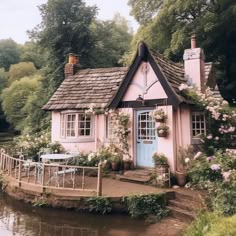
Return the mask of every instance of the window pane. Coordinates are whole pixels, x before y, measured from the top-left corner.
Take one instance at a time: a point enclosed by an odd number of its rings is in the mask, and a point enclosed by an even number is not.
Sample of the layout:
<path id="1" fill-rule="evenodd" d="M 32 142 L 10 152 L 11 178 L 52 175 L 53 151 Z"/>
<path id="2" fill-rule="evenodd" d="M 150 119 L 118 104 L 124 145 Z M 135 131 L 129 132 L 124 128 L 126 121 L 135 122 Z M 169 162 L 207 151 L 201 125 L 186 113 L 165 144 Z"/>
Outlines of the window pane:
<path id="1" fill-rule="evenodd" d="M 206 133 L 205 124 L 205 116 L 204 112 L 192 112 L 192 137 L 201 136 L 199 135 L 204 134 Z"/>
<path id="2" fill-rule="evenodd" d="M 155 123 L 154 119 L 150 116 L 149 117 L 149 112 L 144 112 L 138 116 L 138 139 L 147 140 L 154 140 L 156 138 L 155 133 Z"/>
<path id="3" fill-rule="evenodd" d="M 91 134 L 91 116 L 86 114 L 79 114 L 78 117 L 79 121 L 78 119 L 78 136 L 90 136 Z"/>

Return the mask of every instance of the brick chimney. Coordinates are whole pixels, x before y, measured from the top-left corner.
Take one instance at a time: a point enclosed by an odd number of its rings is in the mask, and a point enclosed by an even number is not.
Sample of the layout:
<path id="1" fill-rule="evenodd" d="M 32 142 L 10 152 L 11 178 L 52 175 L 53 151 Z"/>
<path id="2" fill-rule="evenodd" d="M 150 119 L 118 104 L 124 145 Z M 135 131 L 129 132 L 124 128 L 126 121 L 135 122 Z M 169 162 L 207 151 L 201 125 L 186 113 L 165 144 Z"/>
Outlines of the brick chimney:
<path id="1" fill-rule="evenodd" d="M 184 51 L 184 55 L 183 57 L 184 61 L 185 75 L 191 83 L 201 90 L 203 93 L 205 90 L 205 58 L 204 53 L 202 49 L 197 47 L 196 35 L 192 35 L 191 40 L 191 49 L 187 49 Z"/>
<path id="2" fill-rule="evenodd" d="M 72 53 L 69 54 L 68 62 L 65 66 L 64 70 L 65 78 L 65 79 L 69 77 L 69 76 L 73 76 L 79 69 L 80 67 L 79 60 L 79 56 Z"/>

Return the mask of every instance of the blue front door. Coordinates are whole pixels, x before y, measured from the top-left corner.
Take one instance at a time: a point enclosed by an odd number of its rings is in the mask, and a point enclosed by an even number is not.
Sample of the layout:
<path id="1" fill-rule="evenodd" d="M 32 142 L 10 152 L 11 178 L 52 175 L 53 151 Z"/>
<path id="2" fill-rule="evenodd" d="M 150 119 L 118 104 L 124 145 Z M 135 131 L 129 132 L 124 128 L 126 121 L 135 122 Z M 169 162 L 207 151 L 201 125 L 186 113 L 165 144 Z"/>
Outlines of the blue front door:
<path id="1" fill-rule="evenodd" d="M 140 166 L 149 167 L 153 167 L 154 165 L 153 161 L 152 160 L 152 156 L 155 151 L 157 151 L 157 142 L 155 125 L 155 121 L 149 114 L 151 110 L 140 110 L 142 111 L 137 111 L 136 116 L 136 148 L 137 146 L 136 157 L 137 165 Z"/>

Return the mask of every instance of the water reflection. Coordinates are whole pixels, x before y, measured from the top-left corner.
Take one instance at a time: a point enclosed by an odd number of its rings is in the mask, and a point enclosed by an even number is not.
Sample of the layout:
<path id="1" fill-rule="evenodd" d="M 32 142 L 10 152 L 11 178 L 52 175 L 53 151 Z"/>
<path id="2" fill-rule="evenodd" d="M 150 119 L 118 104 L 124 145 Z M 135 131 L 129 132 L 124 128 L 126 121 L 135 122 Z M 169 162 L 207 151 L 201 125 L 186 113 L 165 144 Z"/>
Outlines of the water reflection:
<path id="1" fill-rule="evenodd" d="M 0 235 L 3 236 L 23 236 L 86 236 L 136 236 L 147 235 L 145 232 L 147 228 L 142 221 L 132 220 L 130 217 L 122 215 L 111 215 L 105 216 L 86 214 L 82 214 L 77 212 L 46 208 L 36 208 L 22 202 L 13 200 L 4 194 L 0 192 Z"/>

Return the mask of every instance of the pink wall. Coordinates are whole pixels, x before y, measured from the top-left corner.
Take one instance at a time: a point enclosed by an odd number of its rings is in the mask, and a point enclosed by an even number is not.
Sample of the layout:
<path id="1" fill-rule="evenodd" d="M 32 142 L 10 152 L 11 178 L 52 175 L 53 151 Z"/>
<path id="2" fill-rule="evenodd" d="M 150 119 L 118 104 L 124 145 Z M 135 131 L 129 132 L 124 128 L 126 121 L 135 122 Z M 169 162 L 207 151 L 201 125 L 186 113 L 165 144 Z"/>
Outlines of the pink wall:
<path id="1" fill-rule="evenodd" d="M 166 124 L 169 126 L 170 130 L 168 137 L 164 138 L 160 137 L 158 137 L 158 150 L 156 151 L 163 153 L 168 157 L 168 161 L 172 172 L 173 171 L 175 170 L 175 141 L 174 143 L 175 135 L 174 116 L 173 111 L 173 107 L 171 106 L 162 106 L 163 110 L 167 112 L 166 113 L 168 117 L 166 121 Z M 158 126 L 158 123 L 157 124 Z"/>
<path id="2" fill-rule="evenodd" d="M 122 99 L 122 101 L 131 101 L 136 100 L 139 95 L 142 95 L 143 98 L 147 100 L 150 99 L 167 98 L 167 96 L 159 81 L 154 72 L 150 64 L 148 63 L 142 62 L 140 66 L 136 72 L 133 78 L 131 83 Z M 147 66 L 148 71 L 146 73 L 144 72 L 143 71 L 144 66 Z"/>
<path id="3" fill-rule="evenodd" d="M 52 129 L 51 134 L 52 138 L 52 142 L 57 141 L 58 141 L 62 144 L 66 151 L 67 150 L 73 151 L 88 152 L 95 151 L 96 149 L 104 143 L 105 137 L 105 120 L 104 115 L 100 115 L 95 117 L 94 122 L 94 134 L 92 138 L 85 138 L 81 139 L 75 138 L 65 139 L 60 137 L 60 112 L 54 112 L 56 111 L 52 112 Z M 96 125 L 97 122 L 100 125 Z"/>

